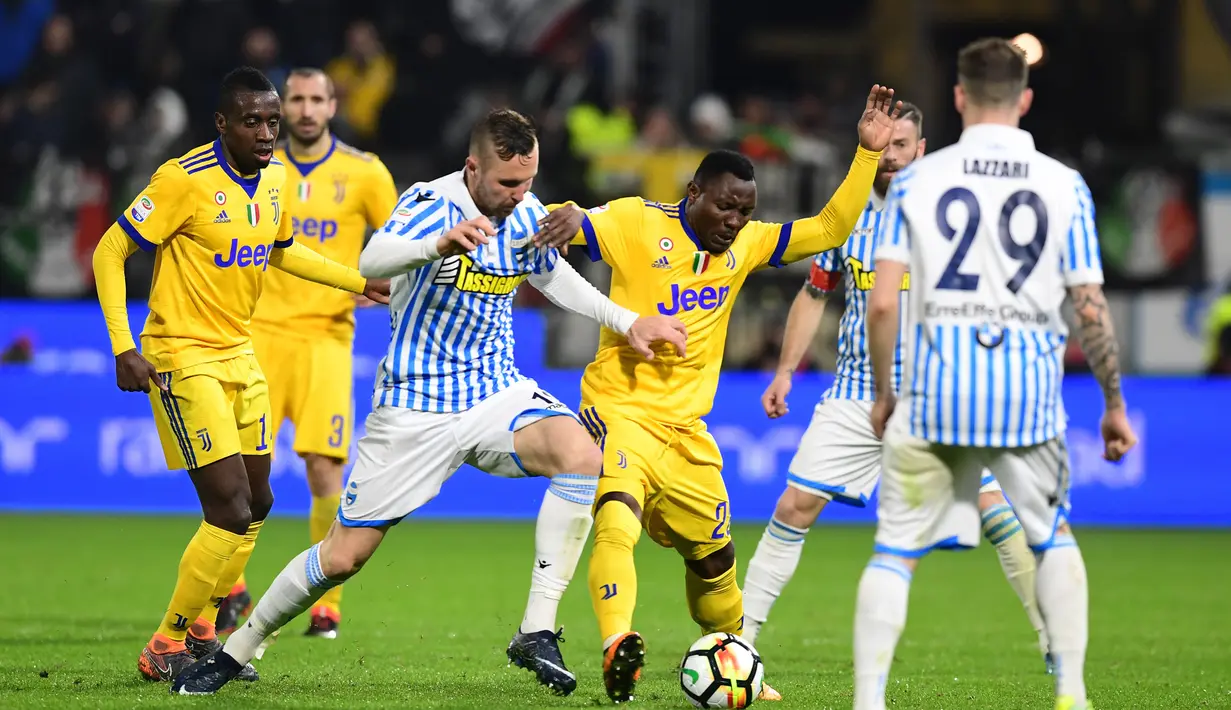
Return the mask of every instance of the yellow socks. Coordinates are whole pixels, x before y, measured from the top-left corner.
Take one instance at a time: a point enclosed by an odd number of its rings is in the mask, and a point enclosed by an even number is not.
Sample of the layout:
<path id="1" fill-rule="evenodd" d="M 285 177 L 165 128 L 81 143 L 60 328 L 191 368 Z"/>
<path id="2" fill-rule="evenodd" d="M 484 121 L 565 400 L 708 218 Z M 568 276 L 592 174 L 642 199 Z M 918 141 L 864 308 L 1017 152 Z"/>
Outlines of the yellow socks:
<path id="1" fill-rule="evenodd" d="M 209 600 L 197 620 L 190 629 L 190 633 L 196 638 L 207 639 L 216 635 L 215 626 L 219 609 L 223 601 L 231 592 L 238 578 L 242 577 L 243 571 L 254 549 L 257 537 L 264 521 L 256 521 L 250 525 L 239 546 L 232 555 L 228 564 L 219 578 Z"/>
<path id="2" fill-rule="evenodd" d="M 642 529 L 639 519 L 628 506 L 618 501 L 610 501 L 600 507 L 594 521 L 595 536 L 589 568 L 588 584 L 600 632 L 606 646 L 608 639 L 630 631 L 636 602 L 637 582 L 633 551 Z"/>
<path id="3" fill-rule="evenodd" d="M 186 548 L 180 561 L 177 582 L 168 608 L 157 633 L 173 642 L 182 643 L 187 635 L 189 625 L 200 616 L 236 551 L 244 542 L 245 536 L 222 530 L 203 521 Z"/>
<path id="4" fill-rule="evenodd" d="M 309 523 L 310 541 L 314 544 L 319 543 L 324 539 L 335 519 L 339 505 L 339 494 L 318 497 L 313 497 L 310 510 Z M 340 606 L 342 595 L 342 585 L 338 585 L 329 590 L 316 602 L 311 611 L 312 616 L 327 616 L 336 622 L 340 620 Z"/>
<path id="5" fill-rule="evenodd" d="M 737 573 L 734 563 L 731 568 L 715 579 L 703 579 L 686 566 L 686 595 L 692 617 L 705 633 L 716 632 L 739 633 L 743 626 L 743 596 L 736 579 Z"/>

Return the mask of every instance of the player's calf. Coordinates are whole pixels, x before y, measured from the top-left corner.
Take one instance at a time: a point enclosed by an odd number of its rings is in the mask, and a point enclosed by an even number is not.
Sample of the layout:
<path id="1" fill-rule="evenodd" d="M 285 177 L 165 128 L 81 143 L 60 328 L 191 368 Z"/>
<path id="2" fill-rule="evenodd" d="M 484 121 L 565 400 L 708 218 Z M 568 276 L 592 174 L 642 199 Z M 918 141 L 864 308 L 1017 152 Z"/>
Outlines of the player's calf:
<path id="1" fill-rule="evenodd" d="M 1055 663 L 1056 694 L 1059 700 L 1072 703 L 1071 707 L 1078 708 L 1088 707 L 1084 682 L 1084 664 L 1088 640 L 1088 584 L 1084 560 L 1068 523 L 1061 523 L 1050 539 L 1034 546 L 1038 557 L 1037 586 L 1038 601 L 1047 626 L 1051 653 Z"/>
<path id="2" fill-rule="evenodd" d="M 1029 548 L 1023 528 L 1014 511 L 990 475 L 985 475 L 978 501 L 980 510 L 983 535 L 996 549 L 1001 566 L 1008 582 L 1021 601 L 1030 622 L 1037 635 L 1040 651 L 1044 658 L 1047 671 L 1051 674 L 1053 666 L 1045 624 L 1038 607 L 1036 592 L 1036 563 L 1033 551 Z"/>
<path id="3" fill-rule="evenodd" d="M 686 596 L 692 618 L 706 633 L 713 632 L 742 633 L 744 624 L 743 597 L 737 582 L 735 546 L 730 540 L 724 547 L 698 560 L 686 560 Z"/>
<path id="4" fill-rule="evenodd" d="M 829 500 L 793 487 L 787 487 L 780 498 L 774 513 L 749 563 L 744 583 L 744 606 L 745 624 L 742 636 L 754 644 L 774 604 L 794 575 L 802 555 L 803 544 L 808 531 Z"/>

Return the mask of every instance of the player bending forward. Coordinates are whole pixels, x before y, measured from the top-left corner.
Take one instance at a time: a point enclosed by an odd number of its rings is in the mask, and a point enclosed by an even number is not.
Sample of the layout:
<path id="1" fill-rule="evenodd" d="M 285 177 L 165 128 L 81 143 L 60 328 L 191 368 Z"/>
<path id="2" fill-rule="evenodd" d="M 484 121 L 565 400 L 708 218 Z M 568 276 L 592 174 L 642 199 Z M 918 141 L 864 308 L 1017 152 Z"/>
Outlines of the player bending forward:
<path id="1" fill-rule="evenodd" d="M 642 357 L 654 357 L 650 345 L 665 342 L 684 352 L 684 327 L 678 320 L 659 316 L 642 317 L 609 301 L 573 270 L 555 249 L 535 247 L 531 237 L 546 209 L 529 190 L 538 169 L 538 142 L 531 122 L 511 110 L 490 112 L 474 129 L 464 170 L 416 186 L 403 193 L 390 219 L 374 236 L 360 258 L 363 273 L 393 278 L 392 306 L 393 338 L 378 373 L 371 414 L 335 522 L 324 540 L 292 559 L 258 603 L 246 623 L 231 636 L 222 651 L 188 669 L 175 680 L 172 690 L 183 694 L 212 694 L 237 675 L 267 636 L 315 603 L 326 591 L 354 575 L 373 554 L 390 527 L 435 497 L 443 484 L 464 462 L 501 477 L 543 476 L 552 479 L 538 516 L 531 590 L 525 616 L 507 651 L 510 661 L 535 672 L 540 682 L 561 694 L 572 693 L 577 683 L 561 657 L 554 628 L 558 603 L 572 577 L 591 525 L 591 510 L 603 458 L 572 412 L 516 369 L 513 356 L 512 305 L 516 285 L 527 279 L 557 305 L 590 317 L 621 334 Z"/>
<path id="2" fill-rule="evenodd" d="M 816 332 L 827 297 L 844 277 L 846 302 L 841 322 L 835 380 L 819 402 L 789 469 L 787 486 L 749 564 L 745 580 L 745 624 L 742 636 L 754 644 L 770 610 L 794 574 L 800 560 L 806 533 L 830 501 L 864 508 L 880 476 L 881 441 L 871 430 L 869 417 L 874 393 L 866 326 L 867 299 L 876 275 L 872 247 L 883 221 L 886 192 L 893 176 L 925 152 L 921 112 L 914 104 L 904 103 L 891 140 L 881 158 L 870 199 L 854 231 L 843 246 L 816 256 L 808 280 L 795 299 L 789 315 L 777 374 L 761 399 L 767 415 L 772 419 L 786 415 L 792 375 Z M 1035 598 L 1035 562 L 1018 521 L 993 477 L 985 474 L 979 497 L 983 533 L 996 547 L 1006 577 L 1022 601 L 1050 670 L 1047 638 Z M 900 380 L 900 351 L 895 354 L 893 375 L 895 384 Z M 909 275 L 900 282 L 903 296 L 909 283 Z"/>
<path id="3" fill-rule="evenodd" d="M 223 81 L 215 122 L 220 138 L 161 165 L 146 188 L 103 237 L 92 258 L 98 291 L 116 360 L 117 383 L 121 390 L 148 392 L 169 470 L 186 469 L 196 490 L 205 518 L 180 559 L 178 579 L 163 621 L 138 658 L 138 669 L 149 680 L 170 680 L 191 663 L 221 647 L 214 627 L 218 610 L 251 554 L 260 528 L 274 501 L 268 481 L 272 446 L 268 387 L 253 351 L 249 326 L 269 265 L 314 282 L 385 300 L 387 285 L 367 284 L 357 271 L 331 261 L 295 242 L 282 193 L 287 170 L 272 154 L 281 119 L 281 104 L 275 87 L 259 71 L 246 67 L 231 72 Z M 129 331 L 125 298 L 124 261 L 139 249 L 156 252 L 156 262 L 140 352 Z M 248 666 L 241 677 L 255 681 L 256 673 Z"/>
<path id="4" fill-rule="evenodd" d="M 658 545 L 676 548 L 684 559 L 686 595 L 692 618 L 705 631 L 739 632 L 743 625 L 743 600 L 736 576 L 736 553 L 730 534 L 731 508 L 723 480 L 721 454 L 702 417 L 710 411 L 717 387 L 732 304 L 749 273 L 767 266 L 778 267 L 842 245 L 867 201 L 881 151 L 889 142 L 896 114 L 891 89 L 875 86 L 858 126 L 860 144 L 848 176 L 819 215 L 783 224 L 750 221 L 758 199 L 752 164 L 745 156 L 729 151 L 715 151 L 703 159 L 679 204 L 658 204 L 634 197 L 620 199 L 586 213 L 570 205 L 551 212 L 542 236 L 550 244 L 562 237 L 584 245 L 591 259 L 606 261 L 613 269 L 611 293 L 617 303 L 679 317 L 688 328 L 690 345 L 687 355 L 664 355 L 649 364 L 613 333 L 603 331 L 595 361 L 586 369 L 582 385 L 582 418 L 603 449 L 603 476 L 599 481 L 589 585 L 602 639 L 604 680 L 609 697 L 618 703 L 631 699 L 644 662 L 645 642 L 631 627 L 638 592 L 633 550 L 643 528 Z M 781 699 L 768 685 L 762 699 Z"/>
<path id="5" fill-rule="evenodd" d="M 855 710 L 883 710 L 888 670 L 905 623 L 910 582 L 917 561 L 934 548 L 975 547 L 979 538 L 978 490 L 984 466 L 992 471 L 1013 503 L 1031 547 L 1038 557 L 1037 594 L 1055 664 L 1056 710 L 1088 710 L 1083 674 L 1088 624 L 1088 589 L 1083 559 L 1069 525 L 1069 469 L 1061 388 L 1067 327 L 1059 310 L 1067 292 L 1074 302 L 1082 348 L 1105 396 L 1101 427 L 1107 460 L 1118 461 L 1135 443 L 1121 391 L 1117 346 L 1105 298 L 1091 196 L 1081 175 L 1036 150 L 1031 135 L 1016 126 L 1032 100 L 1024 54 L 1006 40 L 986 39 L 967 46 L 959 55 L 955 104 L 965 127 L 959 141 L 901 171 L 891 185 L 876 261 L 880 273 L 869 302 L 869 337 L 876 389 L 871 425 L 885 440 L 875 550 L 858 586 L 854 640 Z M 893 362 L 899 327 L 898 284 L 909 268 L 912 280 L 903 335 L 901 402 L 895 409 Z"/>
<path id="6" fill-rule="evenodd" d="M 343 483 L 343 466 L 348 458 L 353 424 L 353 378 L 354 298 L 347 294 L 270 272 L 252 320 L 253 340 L 257 357 L 269 380 L 271 411 L 268 437 L 274 442 L 285 419 L 295 426 L 294 450 L 305 462 L 311 501 L 309 516 L 310 542 L 321 542 L 335 518 Z M 337 108 L 332 81 L 321 69 L 293 69 L 286 81 L 283 104 L 289 136 L 288 144 L 275 152 L 288 171 L 283 201 L 292 206 L 296 241 L 349 266 L 358 266 L 367 227 L 380 228 L 391 214 L 398 198 L 392 177 L 378 157 L 346 145 L 331 134 L 328 123 Z M 307 635 L 335 639 L 341 618 L 341 585 L 325 594 L 311 610 Z M 218 633 L 231 632 L 251 602 L 242 574 L 218 614 Z"/>

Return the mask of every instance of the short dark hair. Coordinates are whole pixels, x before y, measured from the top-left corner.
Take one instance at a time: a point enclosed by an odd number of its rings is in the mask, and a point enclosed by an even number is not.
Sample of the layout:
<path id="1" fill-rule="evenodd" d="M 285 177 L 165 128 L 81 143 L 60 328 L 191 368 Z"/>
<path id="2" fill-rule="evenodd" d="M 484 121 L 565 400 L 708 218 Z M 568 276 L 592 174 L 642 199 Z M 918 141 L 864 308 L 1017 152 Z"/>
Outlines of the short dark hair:
<path id="1" fill-rule="evenodd" d="M 494 153 L 503 161 L 511 160 L 515 156 L 529 156 L 537 145 L 537 129 L 532 119 L 512 109 L 503 108 L 492 110 L 475 124 L 471 132 L 469 149 L 472 155 L 478 156 L 484 147 L 490 146 Z"/>
<path id="2" fill-rule="evenodd" d="M 725 174 L 730 174 L 741 180 L 750 181 L 755 180 L 754 167 L 749 158 L 734 150 L 721 149 L 710 152 L 703 158 L 694 174 L 693 181 L 699 186 L 703 186 L 712 180 Z"/>
<path id="3" fill-rule="evenodd" d="M 287 76 L 283 94 L 286 94 L 285 88 L 289 86 L 289 81 L 292 77 L 305 78 L 311 78 L 319 76 L 323 77 L 325 81 L 327 93 L 329 98 L 335 98 L 335 86 L 331 77 L 322 69 L 314 67 L 298 67 L 290 70 Z"/>
<path id="4" fill-rule="evenodd" d="M 257 93 L 272 92 L 276 94 L 277 90 L 273 83 L 259 70 L 250 66 L 241 66 L 228 73 L 223 79 L 220 90 L 218 106 L 218 111 L 224 114 L 228 113 L 235 105 L 237 95 L 244 93 Z"/>
<path id="5" fill-rule="evenodd" d="M 918 106 L 910 102 L 903 101 L 898 118 L 898 120 L 908 120 L 913 122 L 917 126 L 918 134 L 922 138 L 923 132 L 923 112 Z"/>
<path id="6" fill-rule="evenodd" d="M 958 58 L 958 79 L 969 98 L 975 104 L 989 106 L 1002 106 L 1015 102 L 1027 87 L 1029 68 L 1024 52 L 1009 40 L 1001 38 L 984 38 L 968 44 L 960 52 Z"/>

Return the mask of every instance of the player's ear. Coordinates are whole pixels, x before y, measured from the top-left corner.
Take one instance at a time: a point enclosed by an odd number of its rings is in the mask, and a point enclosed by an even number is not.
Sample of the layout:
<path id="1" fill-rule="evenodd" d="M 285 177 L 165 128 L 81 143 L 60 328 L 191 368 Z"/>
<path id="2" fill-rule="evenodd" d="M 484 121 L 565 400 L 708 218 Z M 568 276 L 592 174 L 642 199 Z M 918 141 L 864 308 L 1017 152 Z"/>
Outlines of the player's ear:
<path id="1" fill-rule="evenodd" d="M 216 112 L 214 117 L 216 129 L 220 135 L 225 132 L 226 126 L 226 117 L 220 112 Z"/>
<path id="2" fill-rule="evenodd" d="M 1019 116 L 1024 116 L 1031 109 L 1033 98 L 1033 90 L 1030 88 L 1026 88 L 1022 93 L 1019 99 Z"/>
<path id="3" fill-rule="evenodd" d="M 966 98 L 965 93 L 960 83 L 954 85 L 953 91 L 954 93 L 954 104 L 956 111 L 960 114 L 964 111 L 966 104 Z"/>
<path id="4" fill-rule="evenodd" d="M 468 155 L 465 162 L 465 166 L 466 170 L 472 173 L 477 173 L 478 163 L 477 158 L 473 155 Z"/>
<path id="5" fill-rule="evenodd" d="M 694 181 L 689 181 L 686 189 L 686 193 L 689 198 L 693 200 L 697 199 L 701 193 L 701 187 Z"/>
<path id="6" fill-rule="evenodd" d="M 915 158 L 920 158 L 925 154 L 926 150 L 926 138 L 921 138 L 918 142 L 918 144 Z"/>

